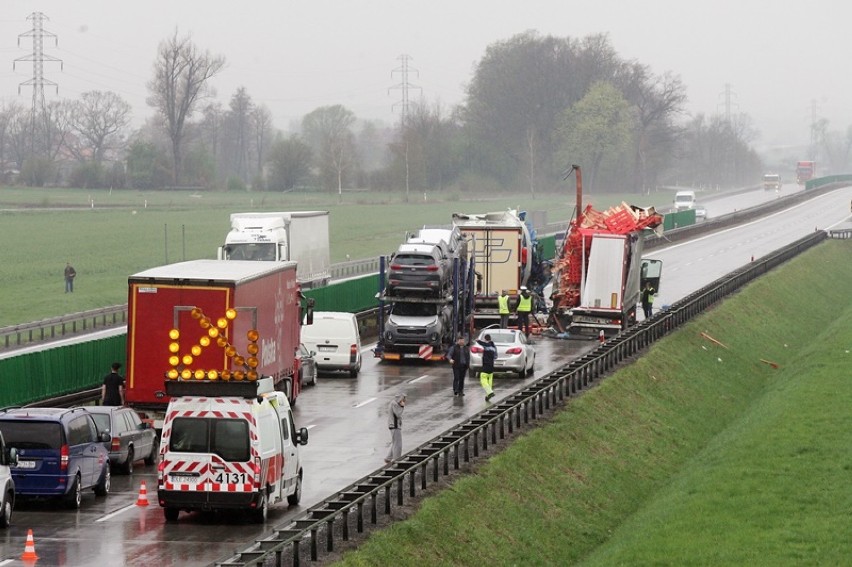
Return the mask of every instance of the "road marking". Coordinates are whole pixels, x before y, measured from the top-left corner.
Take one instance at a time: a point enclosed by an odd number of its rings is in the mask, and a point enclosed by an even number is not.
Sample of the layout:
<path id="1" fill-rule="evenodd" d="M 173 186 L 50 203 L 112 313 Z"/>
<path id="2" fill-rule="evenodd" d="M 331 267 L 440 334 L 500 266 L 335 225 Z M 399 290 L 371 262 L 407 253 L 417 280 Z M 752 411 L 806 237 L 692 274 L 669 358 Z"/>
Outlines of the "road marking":
<path id="1" fill-rule="evenodd" d="M 425 378 L 429 377 L 429 375 L 427 374 L 411 380 L 408 382 L 406 383 L 410 384 L 414 383 Z"/>
<path id="2" fill-rule="evenodd" d="M 353 405 L 353 408 L 359 408 L 366 405 L 376 401 L 377 398 L 373 397 L 366 400 L 360 403 Z"/>
<path id="3" fill-rule="evenodd" d="M 135 507 L 135 503 L 127 506 L 100 518 L 94 521 L 98 522 L 102 522 L 112 518 L 126 511 Z"/>
<path id="4" fill-rule="evenodd" d="M 313 424 L 305 426 L 305 428 L 309 430 L 317 426 L 317 424 Z"/>

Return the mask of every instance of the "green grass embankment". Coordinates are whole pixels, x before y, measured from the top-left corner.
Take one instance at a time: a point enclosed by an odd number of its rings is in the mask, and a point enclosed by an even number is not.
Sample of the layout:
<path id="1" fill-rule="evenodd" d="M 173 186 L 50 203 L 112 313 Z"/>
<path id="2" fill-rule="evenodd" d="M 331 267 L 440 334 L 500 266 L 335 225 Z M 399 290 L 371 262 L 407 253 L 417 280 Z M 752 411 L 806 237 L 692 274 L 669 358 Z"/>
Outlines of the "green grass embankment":
<path id="1" fill-rule="evenodd" d="M 852 552 L 852 492 L 848 488 L 852 466 L 852 374 L 852 285 L 852 249 L 847 242 L 828 242 L 770 274 L 651 348 L 649 352 L 570 404 L 546 426 L 531 431 L 450 489 L 425 501 L 413 517 L 374 534 L 357 550 L 346 554 L 339 564 L 346 565 L 747 565 L 848 565 Z M 727 345 L 725 349 L 700 336 L 701 331 Z M 778 370 L 760 359 L 779 364 Z"/>

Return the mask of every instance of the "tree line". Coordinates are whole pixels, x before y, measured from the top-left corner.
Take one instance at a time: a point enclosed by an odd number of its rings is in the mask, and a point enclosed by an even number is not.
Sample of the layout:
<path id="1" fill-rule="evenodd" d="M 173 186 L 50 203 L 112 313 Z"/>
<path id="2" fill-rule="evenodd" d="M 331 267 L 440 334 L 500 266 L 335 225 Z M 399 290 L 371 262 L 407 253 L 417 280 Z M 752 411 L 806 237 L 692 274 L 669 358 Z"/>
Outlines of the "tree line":
<path id="1" fill-rule="evenodd" d="M 274 124 L 268 107 L 255 103 L 246 88 L 240 86 L 225 104 L 215 98 L 212 84 L 227 62 L 224 57 L 203 49 L 176 31 L 158 45 L 146 101 L 153 111 L 142 127 L 131 131 L 131 106 L 114 92 L 89 91 L 76 100 L 51 101 L 35 111 L 15 102 L 0 108 L 0 159 L 7 177 L 15 171 L 18 183 L 36 186 L 59 184 L 84 187 L 124 187 L 146 189 L 189 187 L 211 190 L 285 191 L 305 187 L 337 193 L 353 188 L 381 191 L 506 191 L 530 196 L 565 189 L 565 173 L 573 163 L 582 165 L 587 186 L 591 190 L 642 193 L 662 184 L 743 185 L 755 182 L 762 172 L 762 162 L 750 144 L 757 135 L 746 116 L 686 115 L 687 92 L 677 74 L 655 74 L 648 65 L 619 57 L 605 34 L 576 39 L 527 32 L 490 45 L 474 68 L 463 103 L 452 108 L 426 99 L 412 103 L 398 125 L 360 119 L 343 105 L 320 106 L 287 131 Z M 843 150 L 848 158 L 850 144 L 825 134 L 836 155 Z"/>

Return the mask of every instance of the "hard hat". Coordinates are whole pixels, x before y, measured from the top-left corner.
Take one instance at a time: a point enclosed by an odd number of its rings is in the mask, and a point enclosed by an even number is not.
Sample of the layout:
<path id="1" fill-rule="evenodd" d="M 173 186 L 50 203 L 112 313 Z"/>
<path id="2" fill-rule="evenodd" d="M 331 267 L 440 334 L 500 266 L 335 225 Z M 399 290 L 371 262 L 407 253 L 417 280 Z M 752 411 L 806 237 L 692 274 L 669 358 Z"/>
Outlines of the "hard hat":
<path id="1" fill-rule="evenodd" d="M 522 291 L 526 291 L 528 288 L 525 286 L 521 286 L 520 289 Z"/>

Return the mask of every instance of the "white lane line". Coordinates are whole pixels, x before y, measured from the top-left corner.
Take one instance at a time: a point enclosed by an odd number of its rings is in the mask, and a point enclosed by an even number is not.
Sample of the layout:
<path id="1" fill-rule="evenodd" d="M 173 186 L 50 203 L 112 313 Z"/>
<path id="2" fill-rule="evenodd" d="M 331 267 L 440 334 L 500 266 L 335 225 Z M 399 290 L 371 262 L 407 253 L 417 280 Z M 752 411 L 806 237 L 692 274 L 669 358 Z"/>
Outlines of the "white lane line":
<path id="1" fill-rule="evenodd" d="M 377 400 L 378 399 L 374 397 L 366 400 L 357 404 L 353 405 L 353 408 L 359 408 L 366 405 L 371 403 Z"/>
<path id="2" fill-rule="evenodd" d="M 312 424 L 305 426 L 305 428 L 309 430 L 317 426 L 317 424 Z"/>
<path id="3" fill-rule="evenodd" d="M 102 522 L 110 519 L 122 513 L 137 506 L 134 504 L 131 505 L 127 506 L 100 518 L 94 521 L 98 522 Z"/>
<path id="4" fill-rule="evenodd" d="M 411 380 L 406 383 L 411 384 L 428 377 L 430 376 L 427 374 Z"/>
<path id="5" fill-rule="evenodd" d="M 10 564 L 14 562 L 16 560 L 12 559 L 6 559 L 8 560 L 0 561 L 0 566 L 2 566 Z"/>

